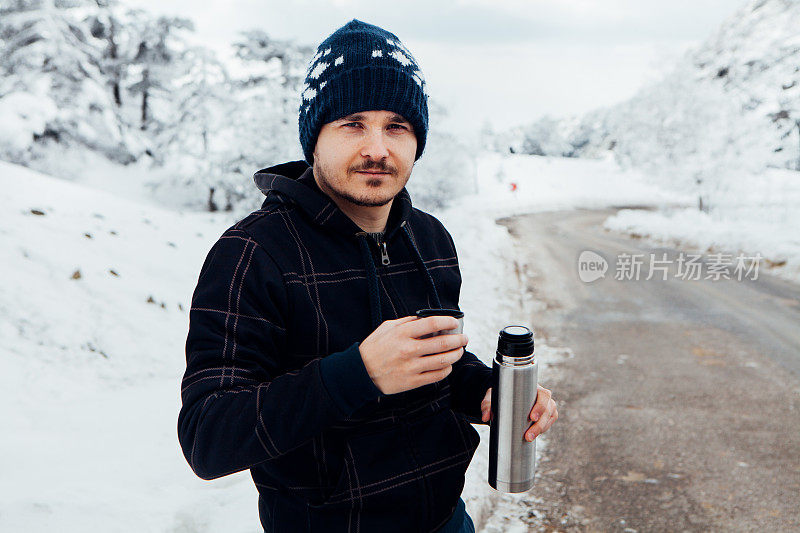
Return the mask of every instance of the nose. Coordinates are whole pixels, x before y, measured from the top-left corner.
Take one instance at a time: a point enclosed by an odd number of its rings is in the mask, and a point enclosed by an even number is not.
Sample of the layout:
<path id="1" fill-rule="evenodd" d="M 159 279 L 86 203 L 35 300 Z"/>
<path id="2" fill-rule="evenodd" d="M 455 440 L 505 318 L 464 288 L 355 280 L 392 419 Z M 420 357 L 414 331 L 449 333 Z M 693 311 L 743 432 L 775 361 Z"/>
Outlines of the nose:
<path id="1" fill-rule="evenodd" d="M 374 160 L 381 160 L 387 158 L 389 153 L 385 137 L 382 128 L 370 128 L 365 137 L 361 150 L 361 155 Z"/>

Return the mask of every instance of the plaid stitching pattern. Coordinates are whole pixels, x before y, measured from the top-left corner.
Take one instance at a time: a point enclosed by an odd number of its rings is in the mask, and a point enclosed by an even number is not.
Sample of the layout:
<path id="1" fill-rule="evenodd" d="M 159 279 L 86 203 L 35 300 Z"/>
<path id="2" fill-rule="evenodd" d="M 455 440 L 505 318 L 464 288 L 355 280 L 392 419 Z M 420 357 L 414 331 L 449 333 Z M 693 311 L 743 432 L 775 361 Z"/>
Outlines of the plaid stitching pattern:
<path id="1" fill-rule="evenodd" d="M 363 498 L 381 493 L 417 480 L 421 475 L 432 475 L 448 469 L 456 467 L 462 464 L 471 458 L 471 454 L 466 450 L 454 455 L 413 469 L 390 477 L 383 480 L 358 487 L 358 498 Z M 348 490 L 331 496 L 328 503 L 340 503 L 346 501 L 352 502 L 356 499 L 353 494 L 353 489 L 351 486 Z M 399 479 L 403 479 L 389 485 L 384 485 Z M 368 488 L 372 488 L 374 490 L 364 491 Z"/>
<path id="2" fill-rule="evenodd" d="M 212 367 L 194 373 L 183 380 L 182 393 L 202 381 L 220 379 L 224 374 L 225 367 Z M 237 383 L 244 385 L 259 383 L 260 379 L 247 377 L 239 375 L 235 378 Z M 210 375 L 199 377 L 195 377 L 209 372 Z M 247 371 L 241 368 L 240 373 L 244 373 Z"/>
<path id="3" fill-rule="evenodd" d="M 312 286 L 322 284 L 329 284 L 355 280 L 358 279 L 366 279 L 366 271 L 363 269 L 364 275 L 357 275 L 344 278 L 329 280 L 319 280 L 305 281 L 302 279 L 292 279 L 286 280 L 287 284 L 297 283 L 307 286 Z M 417 272 L 417 268 L 410 268 L 408 269 L 385 273 L 384 276 L 394 276 L 413 272 Z M 458 264 L 453 264 L 451 265 L 440 265 L 428 267 L 428 271 L 446 268 L 457 268 Z"/>
<path id="4" fill-rule="evenodd" d="M 248 259 L 241 276 L 237 293 L 235 310 L 234 314 L 238 314 L 240 306 L 242 289 L 245 277 L 249 268 L 256 245 L 254 240 L 251 247 L 249 242 L 245 244 L 239 264 L 247 251 L 248 247 L 250 247 Z M 225 318 L 226 330 L 226 336 L 225 340 L 227 346 L 228 334 L 228 324 L 231 318 L 230 307 L 230 293 L 229 296 L 229 313 L 227 313 Z M 235 365 L 230 364 L 230 385 L 233 385 L 234 379 L 234 375 L 237 369 Z M 232 336 L 235 338 L 238 325 L 238 316 L 233 318 Z M 236 350 L 238 343 L 234 342 L 233 343 L 230 359 L 233 361 L 236 355 Z M 224 385 L 225 368 L 223 368 L 223 377 L 220 386 Z M 223 358 L 225 353 L 223 349 Z"/>
<path id="5" fill-rule="evenodd" d="M 226 315 L 226 318 L 232 316 L 238 319 L 240 318 L 258 321 L 266 323 L 273 327 L 282 331 L 286 331 L 286 329 L 263 317 L 254 316 L 237 313 L 233 313 L 229 311 L 218 309 L 199 307 L 191 307 L 190 311 L 212 312 Z"/>
<path id="6" fill-rule="evenodd" d="M 256 435 L 258 436 L 260 442 L 268 456 L 273 457 L 280 455 L 280 452 L 271 437 L 264 421 L 262 409 L 258 409 L 258 427 L 261 431 L 256 431 Z M 266 395 L 266 393 L 273 382 L 268 382 L 266 386 L 262 385 L 258 386 L 257 388 L 256 403 L 258 407 L 262 405 L 261 397 L 262 389 Z M 265 436 L 270 445 L 269 448 L 261 437 L 261 433 Z"/>
<path id="7" fill-rule="evenodd" d="M 315 277 L 315 269 L 308 250 L 304 244 L 291 217 L 281 215 L 286 229 L 291 236 L 297 246 L 301 265 L 304 274 L 308 276 L 306 265 L 306 260 L 310 263 L 312 281 Z M 309 297 L 313 300 L 315 305 L 316 333 L 315 338 L 317 342 L 317 353 L 326 353 L 321 351 L 320 339 L 322 336 L 321 324 L 325 326 L 325 347 L 327 352 L 327 324 L 325 321 L 319 297 L 319 290 L 313 285 L 306 286 Z M 314 287 L 314 291 L 313 296 L 310 287 Z"/>
<path id="8" fill-rule="evenodd" d="M 318 272 L 314 273 L 314 277 L 320 277 L 335 276 L 354 272 L 365 273 L 365 268 L 353 268 L 330 272 Z M 434 265 L 439 262 L 448 262 L 448 266 L 458 266 L 457 259 L 454 255 L 450 257 L 424 260 L 425 265 Z M 403 262 L 394 262 L 384 267 L 387 272 L 391 272 L 400 267 L 406 267 L 415 265 L 414 261 L 405 261 Z M 301 279 L 309 277 L 308 275 L 292 271 L 282 272 L 282 276 Z"/>

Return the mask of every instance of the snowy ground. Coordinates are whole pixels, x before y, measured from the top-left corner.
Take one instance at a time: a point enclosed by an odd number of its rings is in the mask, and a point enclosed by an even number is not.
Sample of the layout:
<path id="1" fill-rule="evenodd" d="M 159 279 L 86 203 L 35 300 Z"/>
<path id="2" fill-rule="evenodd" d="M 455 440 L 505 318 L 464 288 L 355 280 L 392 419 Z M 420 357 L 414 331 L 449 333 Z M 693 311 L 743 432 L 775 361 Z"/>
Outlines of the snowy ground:
<path id="1" fill-rule="evenodd" d="M 0 265 L 0 333 L 4 371 L 0 376 L 3 399 L 0 416 L 7 427 L 1 440 L 0 531 L 208 532 L 258 532 L 257 493 L 247 472 L 208 482 L 193 476 L 178 446 L 176 427 L 190 297 L 204 258 L 213 241 L 236 219 L 226 214 L 181 213 L 143 202 L 142 196 L 122 188 L 111 192 L 52 178 L 0 161 Z M 437 214 L 451 231 L 457 244 L 464 279 L 462 301 L 471 348 L 489 364 L 499 329 L 511 323 L 526 323 L 526 308 L 535 303 L 521 291 L 524 284 L 509 234 L 493 220 L 500 216 L 537 210 L 629 204 L 674 205 L 688 201 L 646 186 L 637 174 L 620 172 L 611 161 L 586 161 L 519 156 L 507 158 L 491 155 L 481 159 L 478 169 L 478 193 Z M 469 513 L 485 533 L 525 530 L 520 522 L 491 508 L 509 509 L 509 498 L 502 498 L 486 484 L 488 428 L 478 427 L 483 440 L 469 471 L 464 495 Z M 559 355 L 540 343 L 541 382 L 548 382 L 547 361 Z M 539 444 L 539 452 L 546 448 L 546 434 Z"/>
<path id="2" fill-rule="evenodd" d="M 701 212 L 696 207 L 668 209 L 657 212 L 623 210 L 605 222 L 605 227 L 642 236 L 656 243 L 663 243 L 698 253 L 721 253 L 735 257 L 739 254 L 749 257 L 763 256 L 760 269 L 800 284 L 800 172 L 780 169 L 770 169 L 762 174 L 728 183 L 728 188 L 713 195 L 714 203 L 710 213 Z"/>

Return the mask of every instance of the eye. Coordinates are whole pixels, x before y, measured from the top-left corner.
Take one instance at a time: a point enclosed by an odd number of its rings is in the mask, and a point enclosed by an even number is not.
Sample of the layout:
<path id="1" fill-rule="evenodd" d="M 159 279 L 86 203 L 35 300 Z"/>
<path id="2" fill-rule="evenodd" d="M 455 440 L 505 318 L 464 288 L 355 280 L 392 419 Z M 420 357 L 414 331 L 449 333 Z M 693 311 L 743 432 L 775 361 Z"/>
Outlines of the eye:
<path id="1" fill-rule="evenodd" d="M 409 129 L 404 125 L 400 124 L 390 124 L 389 127 L 393 129 L 396 127 L 398 129 L 405 130 Z"/>
<path id="2" fill-rule="evenodd" d="M 348 127 L 360 127 L 362 123 L 358 122 L 347 122 L 349 123 L 344 123 L 343 126 Z"/>

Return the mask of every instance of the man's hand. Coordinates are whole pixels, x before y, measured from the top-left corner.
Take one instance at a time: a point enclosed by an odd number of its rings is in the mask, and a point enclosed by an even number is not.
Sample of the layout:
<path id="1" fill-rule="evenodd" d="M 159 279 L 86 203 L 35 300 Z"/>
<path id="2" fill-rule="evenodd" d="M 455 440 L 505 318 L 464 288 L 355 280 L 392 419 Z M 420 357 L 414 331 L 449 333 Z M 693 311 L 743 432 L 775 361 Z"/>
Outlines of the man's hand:
<path id="1" fill-rule="evenodd" d="M 449 334 L 420 339 L 424 335 L 458 327 L 457 318 L 446 316 L 434 316 L 423 318 L 408 316 L 393 320 L 383 321 L 358 347 L 370 378 L 384 394 L 392 394 L 416 388 L 442 380 L 452 371 L 452 365 L 461 358 L 468 340 L 465 334 Z"/>
<path id="2" fill-rule="evenodd" d="M 525 437 L 529 442 L 534 440 L 538 436 L 546 432 L 558 418 L 558 412 L 555 401 L 551 398 L 551 391 L 538 384 L 537 396 L 536 400 L 529 414 L 529 418 L 534 424 L 525 432 Z M 481 404 L 482 418 L 482 422 L 488 422 L 491 418 L 491 398 L 492 388 L 489 388 Z"/>

